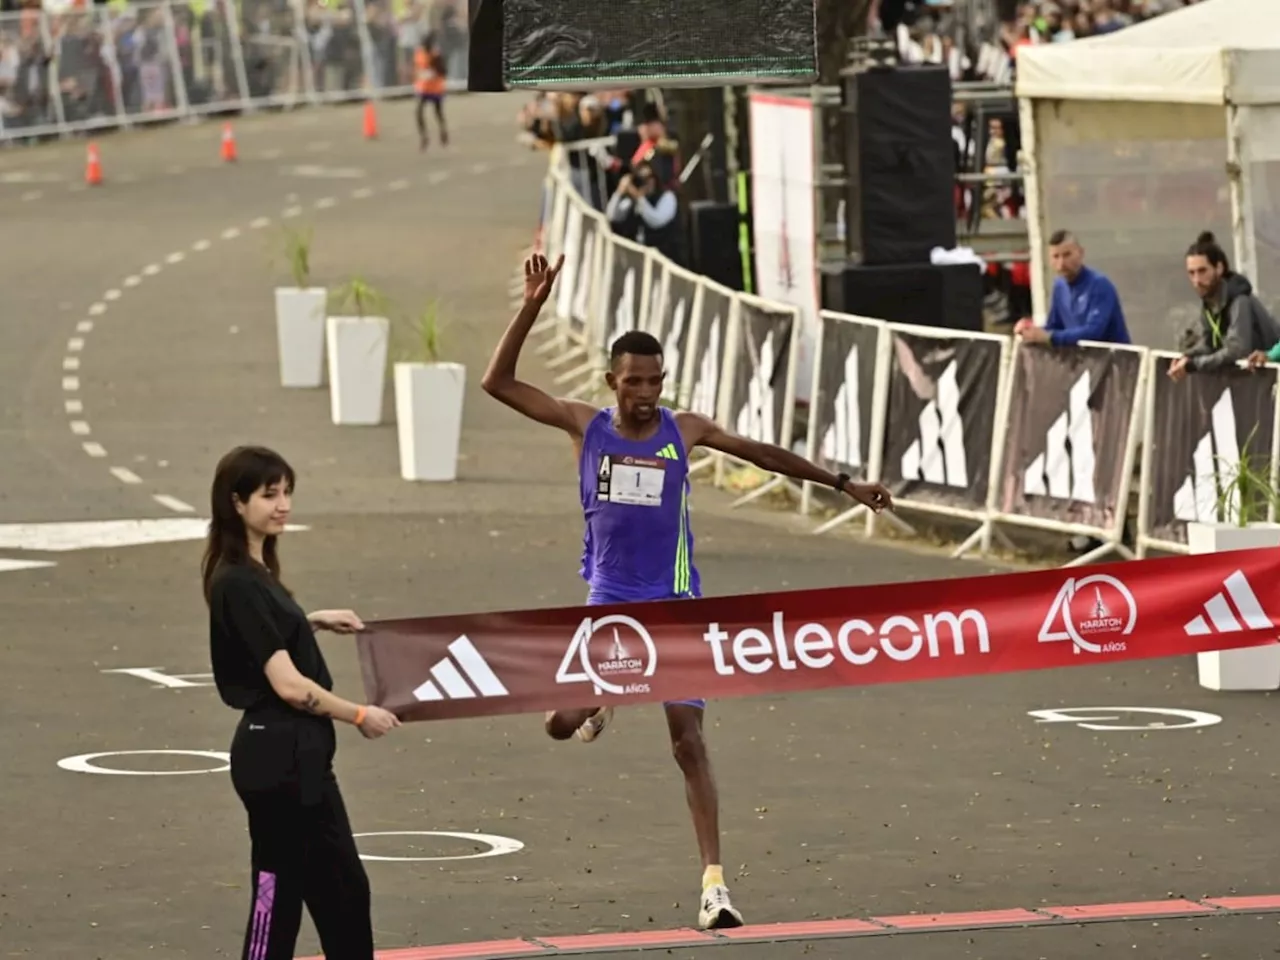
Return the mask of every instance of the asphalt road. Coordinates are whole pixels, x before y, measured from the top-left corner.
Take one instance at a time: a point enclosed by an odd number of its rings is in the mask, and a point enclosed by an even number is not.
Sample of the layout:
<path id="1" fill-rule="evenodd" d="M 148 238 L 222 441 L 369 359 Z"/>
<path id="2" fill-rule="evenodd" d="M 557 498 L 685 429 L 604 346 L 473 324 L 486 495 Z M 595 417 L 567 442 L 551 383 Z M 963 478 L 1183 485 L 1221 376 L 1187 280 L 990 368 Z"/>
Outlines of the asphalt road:
<path id="1" fill-rule="evenodd" d="M 212 465 L 226 448 L 248 440 L 278 446 L 298 467 L 297 531 L 284 544 L 287 580 L 309 606 L 353 606 L 367 618 L 579 604 L 584 589 L 575 572 L 581 542 L 571 452 L 563 438 L 519 420 L 478 391 L 479 372 L 509 314 L 508 279 L 534 228 L 544 159 L 513 145 L 516 97 L 452 99 L 453 147 L 419 155 L 407 104 L 384 106 L 380 141 L 362 141 L 358 108 L 237 120 L 238 164 L 219 162 L 217 125 L 160 129 L 101 140 L 107 183 L 80 190 L 83 143 L 0 153 L 0 259 L 7 281 L 0 317 L 0 574 L 4 816 L 0 820 L 0 942 L 7 957 L 201 958 L 237 955 L 248 906 L 245 818 L 225 775 L 107 776 L 59 768 L 58 760 L 99 751 L 226 751 L 235 721 L 205 681 L 207 641 L 197 568 Z M 707 722 L 722 791 L 726 871 L 749 923 L 1280 892 L 1280 871 L 1269 845 L 1278 759 L 1274 697 L 1213 695 L 1196 687 L 1192 661 L 1155 662 L 712 704 Z M 438 831 L 499 835 L 524 844 L 518 852 L 480 859 L 370 860 L 379 946 L 390 949 L 465 941 L 682 927 L 694 923 L 699 865 L 659 710 L 626 711 L 598 744 L 548 742 L 536 717 L 413 725 L 376 744 L 341 730 L 338 770 L 357 831 L 364 854 L 383 857 L 462 857 L 486 848 Z M 340 429 L 329 422 L 326 392 L 278 388 L 271 287 L 285 281 L 278 230 L 283 221 L 315 228 L 317 278 L 330 285 L 360 273 L 408 310 L 439 297 L 450 325 L 445 350 L 469 370 L 459 483 L 424 487 L 399 480 L 394 426 Z M 928 958 L 1269 957 L 1277 950 L 1275 917 L 1239 916 L 992 932 L 930 933 L 689 951 L 688 956 Z M 697 489 L 698 558 L 708 595 L 996 573 L 985 564 L 807 534 L 805 521 L 755 506 L 729 511 L 725 494 Z M 1197 709 L 1222 718 L 1212 726 L 1108 731 L 1039 722 L 1028 711 L 1081 706 Z M 127 755 L 102 762 L 138 772 L 218 767 L 217 757 Z M 353 650 L 328 640 L 339 691 L 361 689 Z M 125 534 L 95 526 L 100 546 L 85 546 L 86 530 L 51 523 L 166 520 Z M 107 672 L 145 667 L 186 681 Z M 308 923 L 299 952 L 318 949 Z M 1112 713 L 1141 728 L 1152 718 Z"/>

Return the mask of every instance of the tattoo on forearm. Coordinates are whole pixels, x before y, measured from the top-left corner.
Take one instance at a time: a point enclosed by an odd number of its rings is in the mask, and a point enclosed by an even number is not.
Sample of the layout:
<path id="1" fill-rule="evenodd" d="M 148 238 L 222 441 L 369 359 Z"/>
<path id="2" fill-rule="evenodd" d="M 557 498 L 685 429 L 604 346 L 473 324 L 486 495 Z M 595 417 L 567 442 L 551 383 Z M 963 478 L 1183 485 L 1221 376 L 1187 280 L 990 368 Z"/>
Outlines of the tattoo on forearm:
<path id="1" fill-rule="evenodd" d="M 318 695 L 313 691 L 308 691 L 302 703 L 302 709 L 310 713 L 320 715 L 324 715 Z"/>

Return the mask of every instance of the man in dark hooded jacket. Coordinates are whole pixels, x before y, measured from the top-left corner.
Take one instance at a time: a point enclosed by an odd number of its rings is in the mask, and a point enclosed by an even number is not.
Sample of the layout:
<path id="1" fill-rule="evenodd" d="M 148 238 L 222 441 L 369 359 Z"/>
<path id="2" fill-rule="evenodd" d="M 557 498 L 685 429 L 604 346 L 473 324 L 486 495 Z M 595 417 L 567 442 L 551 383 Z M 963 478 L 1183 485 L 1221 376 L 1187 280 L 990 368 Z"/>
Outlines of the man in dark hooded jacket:
<path id="1" fill-rule="evenodd" d="M 1186 261 L 1188 275 L 1202 302 L 1199 319 L 1183 335 L 1181 347 L 1184 355 L 1173 362 L 1168 373 L 1175 380 L 1180 380 L 1189 373 L 1219 370 L 1247 359 L 1257 351 L 1268 351 L 1280 341 L 1280 326 L 1254 294 L 1248 279 L 1231 271 L 1225 254 L 1210 232 L 1201 235 L 1188 251 Z"/>

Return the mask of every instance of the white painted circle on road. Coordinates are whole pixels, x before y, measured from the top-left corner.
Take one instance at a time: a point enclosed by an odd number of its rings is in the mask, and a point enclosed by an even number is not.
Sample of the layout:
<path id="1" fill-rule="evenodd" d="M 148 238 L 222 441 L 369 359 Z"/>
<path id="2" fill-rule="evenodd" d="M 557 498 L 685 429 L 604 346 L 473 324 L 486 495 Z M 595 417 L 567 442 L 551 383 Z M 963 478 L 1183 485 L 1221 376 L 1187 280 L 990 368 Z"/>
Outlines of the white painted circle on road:
<path id="1" fill-rule="evenodd" d="M 1178 708 L 1157 708 L 1126 706 L 1122 707 L 1071 707 L 1028 711 L 1029 715 L 1036 718 L 1038 723 L 1071 723 L 1083 729 L 1097 731 L 1129 731 L 1197 729 L 1222 723 L 1223 717 L 1212 713 Z M 1122 719 L 1120 714 L 1133 713 L 1160 716 L 1166 718 L 1136 725 L 1130 724 L 1114 725 L 1110 722 Z"/>
<path id="2" fill-rule="evenodd" d="M 73 772 L 112 775 L 159 776 L 216 773 L 230 770 L 230 755 L 224 752 L 196 750 L 131 750 L 92 753 L 69 757 L 58 761 L 57 765 L 62 769 Z M 137 756 L 144 755 L 162 755 L 191 756 L 217 761 L 221 766 L 179 770 L 129 770 L 102 766 L 95 762 L 108 757 Z"/>
<path id="3" fill-rule="evenodd" d="M 525 844 L 515 839 L 494 835 L 475 833 L 440 831 L 386 831 L 354 834 L 355 838 L 367 837 L 404 836 L 443 837 L 463 840 L 487 846 L 489 849 L 476 853 L 454 856 L 445 856 L 431 857 L 426 856 L 398 857 L 360 854 L 361 860 L 392 862 L 451 861 L 486 858 L 515 853 L 523 849 Z"/>

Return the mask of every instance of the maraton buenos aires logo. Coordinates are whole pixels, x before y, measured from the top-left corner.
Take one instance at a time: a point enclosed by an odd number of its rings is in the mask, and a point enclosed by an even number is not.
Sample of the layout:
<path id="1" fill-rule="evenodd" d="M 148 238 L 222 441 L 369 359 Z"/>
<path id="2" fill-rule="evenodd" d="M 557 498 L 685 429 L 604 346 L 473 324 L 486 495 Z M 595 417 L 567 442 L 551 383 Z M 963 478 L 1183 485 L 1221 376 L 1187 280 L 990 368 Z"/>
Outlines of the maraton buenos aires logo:
<path id="1" fill-rule="evenodd" d="M 1059 591 L 1039 632 L 1039 642 L 1071 641 L 1075 652 L 1102 653 L 1127 651 L 1127 642 L 1121 638 L 1132 633 L 1137 620 L 1137 604 L 1130 590 L 1121 580 L 1107 574 L 1094 574 L 1079 579 L 1069 578 Z"/>
<path id="2" fill-rule="evenodd" d="M 648 694 L 651 686 L 642 679 L 653 676 L 657 663 L 657 648 L 647 629 L 634 618 L 621 614 L 611 614 L 596 619 L 584 618 L 577 630 L 556 674 L 557 683 L 591 683 L 596 693 L 609 693 L 617 695 Z"/>

